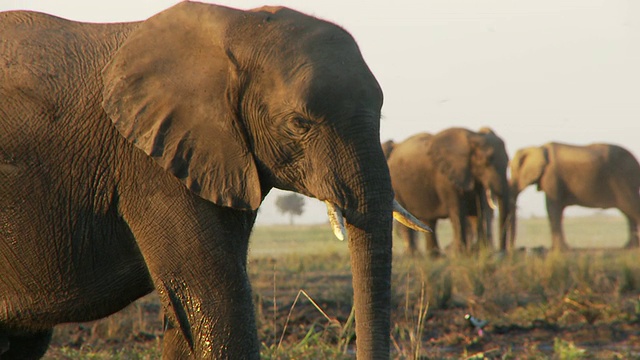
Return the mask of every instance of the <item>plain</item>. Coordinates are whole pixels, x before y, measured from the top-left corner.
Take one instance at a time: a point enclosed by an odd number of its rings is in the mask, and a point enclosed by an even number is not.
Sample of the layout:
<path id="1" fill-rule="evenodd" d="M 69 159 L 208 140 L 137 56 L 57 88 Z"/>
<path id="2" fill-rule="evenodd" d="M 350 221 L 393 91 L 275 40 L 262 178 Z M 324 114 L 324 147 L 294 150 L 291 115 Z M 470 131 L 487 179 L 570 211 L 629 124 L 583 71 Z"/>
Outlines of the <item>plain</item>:
<path id="1" fill-rule="evenodd" d="M 470 257 L 444 258 L 432 260 L 422 257 L 411 258 L 403 254 L 404 247 L 398 238 L 394 242 L 392 345 L 394 359 L 640 359 L 640 252 L 619 250 L 626 240 L 626 225 L 623 217 L 603 215 L 564 219 L 568 243 L 575 249 L 569 253 L 549 254 L 543 251 L 551 245 L 546 217 L 519 220 L 517 246 L 527 248 L 507 258 L 488 253 Z M 353 320 L 351 305 L 352 288 L 347 243 L 335 240 L 327 224 L 292 226 L 258 226 L 253 231 L 248 268 L 252 283 L 263 359 L 281 359 L 354 358 Z M 46 359 L 159 359 L 161 354 L 162 314 L 156 298 L 153 294 L 134 303 L 124 310 L 98 322 L 58 326 Z M 480 332 L 464 318 L 466 313 L 489 322 Z M 443 221 L 438 228 L 445 247 L 450 238 L 450 225 Z"/>

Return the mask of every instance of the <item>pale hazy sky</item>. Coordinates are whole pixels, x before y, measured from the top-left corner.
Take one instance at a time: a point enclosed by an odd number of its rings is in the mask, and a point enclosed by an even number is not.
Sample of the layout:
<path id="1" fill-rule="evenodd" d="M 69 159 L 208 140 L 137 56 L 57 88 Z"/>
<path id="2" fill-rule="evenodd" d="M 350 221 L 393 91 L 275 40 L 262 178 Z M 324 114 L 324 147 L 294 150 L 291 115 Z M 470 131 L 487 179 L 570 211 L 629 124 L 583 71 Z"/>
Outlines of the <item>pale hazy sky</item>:
<path id="1" fill-rule="evenodd" d="M 355 37 L 367 62 L 381 84 L 385 95 L 380 141 L 391 139 L 400 141 L 417 132 L 436 132 L 452 126 L 461 126 L 476 130 L 485 125 L 492 127 L 505 140 L 510 157 L 520 148 L 555 141 L 583 144 L 594 142 L 612 142 L 628 148 L 636 157 L 640 157 L 640 0 L 428 0 L 360 1 L 312 0 L 248 1 L 217 1 L 219 4 L 245 9 L 266 5 L 284 5 L 334 22 L 344 27 Z M 102 1 L 54 0 L 0 0 L 0 10 L 32 9 L 75 20 L 98 22 L 142 20 L 174 4 L 175 0 L 120 0 Z M 519 198 L 520 215 L 545 215 L 543 195 L 530 186 Z M 287 222 L 288 218 L 277 213 L 273 204 L 278 191 L 267 196 L 257 223 Z M 316 200 L 308 200 L 302 222 L 326 222 L 325 207 Z M 590 213 L 576 208 L 569 208 L 566 215 Z"/>

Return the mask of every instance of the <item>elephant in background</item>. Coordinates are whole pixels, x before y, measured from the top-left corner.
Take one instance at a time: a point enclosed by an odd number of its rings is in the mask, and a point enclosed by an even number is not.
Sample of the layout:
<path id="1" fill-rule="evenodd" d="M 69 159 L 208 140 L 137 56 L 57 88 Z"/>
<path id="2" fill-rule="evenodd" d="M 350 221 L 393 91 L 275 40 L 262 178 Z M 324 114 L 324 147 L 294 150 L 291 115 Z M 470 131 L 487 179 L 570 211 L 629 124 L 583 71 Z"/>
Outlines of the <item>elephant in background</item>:
<path id="1" fill-rule="evenodd" d="M 627 218 L 629 233 L 627 248 L 639 247 L 637 226 L 640 222 L 640 164 L 629 151 L 619 146 L 610 144 L 593 144 L 581 146 L 551 142 L 538 147 L 529 147 L 518 150 L 510 164 L 510 181 L 512 204 L 516 203 L 519 193 L 531 184 L 536 184 L 538 190 L 545 193 L 546 205 L 552 236 L 552 250 L 569 250 L 562 227 L 563 210 L 568 206 L 573 205 L 596 208 L 618 208 Z M 511 229 L 515 238 L 516 220 L 516 210 L 514 205 Z"/>
<path id="2" fill-rule="evenodd" d="M 417 231 L 403 225 L 399 221 L 394 221 L 394 229 L 404 241 L 406 247 L 406 251 L 409 255 L 413 256 L 417 255 L 419 251 L 417 248 L 416 239 L 419 235 Z M 391 153 L 395 147 L 396 143 L 392 140 L 387 140 L 381 144 L 384 156 L 388 160 Z M 440 256 L 438 245 L 433 245 L 434 237 L 430 234 L 426 234 L 427 249 L 432 249 L 431 254 L 433 256 Z M 431 134 L 423 133 L 424 136 L 431 136 Z"/>
<path id="3" fill-rule="evenodd" d="M 387 141 L 381 144 L 381 145 L 385 159 L 388 159 L 396 144 L 395 143 L 393 140 L 387 140 Z"/>
<path id="4" fill-rule="evenodd" d="M 156 289 L 165 313 L 163 359 L 208 358 L 259 359 L 259 343 L 255 324 L 250 285 L 246 269 L 250 233 L 260 204 L 272 187 L 293 191 L 325 201 L 338 236 L 348 235 L 353 276 L 358 358 L 389 358 L 390 302 L 393 191 L 386 161 L 379 145 L 379 124 L 383 93 L 350 34 L 339 27 L 286 8 L 267 7 L 246 11 L 194 2 L 182 2 L 142 22 L 107 24 L 78 23 L 39 13 L 18 11 L 0 13 L 2 44 L 0 63 L 0 348 L 2 360 L 39 358 L 46 351 L 53 327 L 58 323 L 90 321 L 109 315 Z"/>
<path id="5" fill-rule="evenodd" d="M 432 233 L 425 233 L 427 251 L 433 256 L 440 252 L 436 231 L 437 219 L 450 218 L 453 228 L 453 247 L 458 252 L 467 252 L 471 249 L 470 234 L 476 234 L 480 246 L 492 247 L 491 223 L 493 218 L 493 197 L 497 198 L 500 215 L 500 249 L 505 250 L 509 244 L 507 242 L 506 219 L 510 211 L 506 171 L 508 164 L 508 157 L 503 140 L 487 127 L 475 132 L 462 128 L 450 128 L 433 135 L 426 133 L 417 134 L 400 143 L 388 147 L 388 163 L 396 199 L 405 208 L 433 229 Z M 409 254 L 416 252 L 415 239 L 416 233 L 399 225 L 398 230 L 407 245 Z"/>

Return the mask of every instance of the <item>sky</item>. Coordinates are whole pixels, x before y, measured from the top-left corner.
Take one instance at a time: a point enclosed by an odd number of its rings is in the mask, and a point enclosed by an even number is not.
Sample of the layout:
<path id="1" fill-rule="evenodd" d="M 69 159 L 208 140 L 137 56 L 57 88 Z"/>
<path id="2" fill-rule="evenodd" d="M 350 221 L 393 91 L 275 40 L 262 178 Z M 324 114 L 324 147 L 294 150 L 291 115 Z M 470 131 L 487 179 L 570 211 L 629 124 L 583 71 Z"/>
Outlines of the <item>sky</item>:
<path id="1" fill-rule="evenodd" d="M 381 141 L 392 139 L 398 142 L 418 132 L 436 132 L 452 126 L 466 127 L 473 130 L 488 125 L 505 140 L 511 158 L 519 148 L 556 141 L 582 145 L 594 142 L 610 142 L 626 147 L 638 158 L 640 154 L 640 0 L 404 0 L 384 1 L 238 0 L 215 2 L 242 10 L 267 5 L 283 5 L 336 23 L 351 33 L 358 43 L 366 61 L 381 85 L 385 95 L 381 123 Z M 117 0 L 105 1 L 55 0 L 0 0 L 0 10 L 28 9 L 40 11 L 74 20 L 94 22 L 109 22 L 143 20 L 174 4 L 176 0 Z M 520 216 L 546 216 L 543 194 L 531 186 L 520 195 L 518 202 Z M 265 199 L 256 224 L 288 223 L 288 217 L 279 214 L 273 203 L 282 192 L 274 191 Z M 298 223 L 322 223 L 327 221 L 325 206 L 317 200 L 308 199 Z M 599 210 L 570 207 L 564 212 L 568 217 L 595 213 Z"/>

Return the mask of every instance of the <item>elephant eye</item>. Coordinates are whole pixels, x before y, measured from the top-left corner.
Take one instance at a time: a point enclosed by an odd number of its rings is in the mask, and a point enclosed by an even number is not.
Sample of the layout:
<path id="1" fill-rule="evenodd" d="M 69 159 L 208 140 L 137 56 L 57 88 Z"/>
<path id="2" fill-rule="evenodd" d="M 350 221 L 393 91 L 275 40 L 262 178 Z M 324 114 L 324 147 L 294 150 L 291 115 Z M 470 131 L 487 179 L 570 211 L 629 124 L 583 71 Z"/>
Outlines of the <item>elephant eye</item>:
<path id="1" fill-rule="evenodd" d="M 305 134 L 311 129 L 312 125 L 311 121 L 300 116 L 292 116 L 287 123 L 287 130 L 291 135 L 295 135 L 300 136 Z"/>

